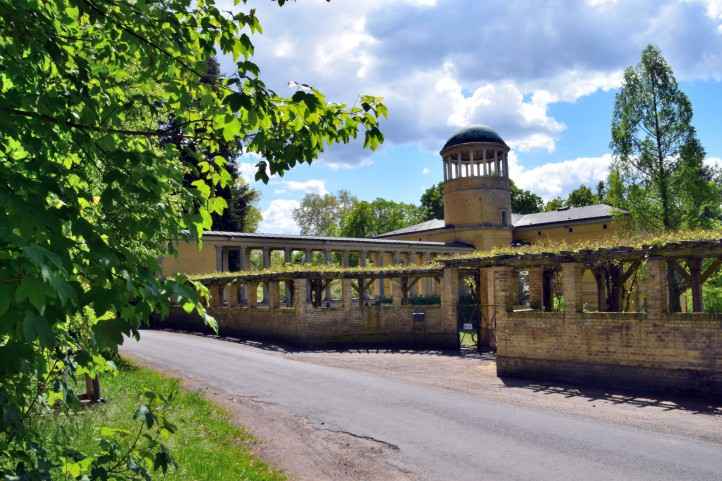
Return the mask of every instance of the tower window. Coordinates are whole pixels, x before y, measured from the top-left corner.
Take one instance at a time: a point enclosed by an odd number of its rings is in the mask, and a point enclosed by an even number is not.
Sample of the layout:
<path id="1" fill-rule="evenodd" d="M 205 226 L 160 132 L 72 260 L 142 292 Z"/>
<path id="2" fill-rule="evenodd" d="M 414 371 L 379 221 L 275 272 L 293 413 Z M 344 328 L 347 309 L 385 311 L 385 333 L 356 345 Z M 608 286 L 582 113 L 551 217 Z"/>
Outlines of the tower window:
<path id="1" fill-rule="evenodd" d="M 508 225 L 507 212 L 506 210 L 501 210 L 501 224 L 502 226 L 506 226 Z"/>
<path id="2" fill-rule="evenodd" d="M 571 227 L 569 227 L 568 230 L 568 232 L 572 233 L 573 232 L 573 228 Z"/>
<path id="3" fill-rule="evenodd" d="M 542 232 L 540 231 L 538 231 L 538 236 L 542 236 Z"/>
<path id="4" fill-rule="evenodd" d="M 603 224 L 603 229 L 607 229 L 607 224 Z"/>

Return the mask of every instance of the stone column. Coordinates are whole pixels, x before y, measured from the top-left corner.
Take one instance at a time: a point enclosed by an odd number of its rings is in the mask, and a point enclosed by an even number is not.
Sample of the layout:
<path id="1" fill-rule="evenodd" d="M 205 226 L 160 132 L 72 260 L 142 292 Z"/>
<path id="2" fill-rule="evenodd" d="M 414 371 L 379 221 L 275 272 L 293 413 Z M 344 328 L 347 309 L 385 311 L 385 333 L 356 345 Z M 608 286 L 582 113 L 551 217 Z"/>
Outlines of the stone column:
<path id="1" fill-rule="evenodd" d="M 531 267 L 527 269 L 528 273 L 529 291 L 529 301 L 531 309 L 542 310 L 543 284 L 543 267 Z"/>
<path id="2" fill-rule="evenodd" d="M 345 267 L 349 267 L 350 265 L 349 251 L 343 251 L 342 254 L 342 266 Z"/>
<path id="3" fill-rule="evenodd" d="M 661 317 L 665 315 L 669 312 L 669 289 L 667 277 L 667 263 L 665 259 L 660 257 L 653 257 L 648 259 L 646 265 L 647 275 L 643 285 L 644 291 L 646 298 L 646 311 L 649 318 Z"/>
<path id="4" fill-rule="evenodd" d="M 269 248 L 265 247 L 262 250 L 262 257 L 263 269 L 267 269 L 271 267 L 271 261 L 270 256 L 271 252 Z M 269 289 L 268 282 L 263 282 L 263 303 L 268 305 L 269 293 Z"/>
<path id="5" fill-rule="evenodd" d="M 583 276 L 584 268 L 583 264 L 577 263 L 561 263 L 562 285 L 562 290 L 565 304 L 564 309 L 564 313 L 578 313 L 583 312 Z"/>
<path id="6" fill-rule="evenodd" d="M 312 253 L 311 249 L 304 249 L 304 258 L 303 260 L 304 264 L 310 264 L 312 261 Z M 312 295 L 310 283 L 305 282 L 306 288 L 306 293 L 304 297 L 306 299 L 306 303 L 310 303 L 312 299 Z"/>
<path id="7" fill-rule="evenodd" d="M 441 293 L 441 303 L 442 323 L 445 331 L 456 331 L 458 320 L 459 277 L 459 270 L 455 268 L 447 268 L 443 269 L 443 277 Z"/>
<path id="8" fill-rule="evenodd" d="M 292 301 L 293 297 L 292 291 L 293 289 L 293 281 L 284 281 L 285 283 L 286 302 L 289 303 Z M 293 260 L 293 250 L 289 248 L 284 248 L 284 265 L 291 264 Z"/>
<path id="9" fill-rule="evenodd" d="M 209 286 L 209 293 L 210 297 L 209 301 L 209 305 L 213 307 L 220 307 L 224 305 L 223 294 L 224 290 L 224 286 L 216 284 Z"/>
<path id="10" fill-rule="evenodd" d="M 702 285 L 703 283 L 701 279 L 703 259 L 699 257 L 694 257 L 687 260 L 690 272 L 690 284 L 692 296 L 692 312 L 704 312 L 704 306 Z"/>
<path id="11" fill-rule="evenodd" d="M 331 282 L 329 281 L 326 287 L 325 292 L 325 299 L 326 301 L 330 301 L 331 297 Z M 324 263 L 328 265 L 331 261 L 331 251 L 325 248 L 324 253 Z"/>
<path id="12" fill-rule="evenodd" d="M 363 267 L 366 266 L 368 254 L 368 252 L 364 250 L 359 252 L 359 266 Z"/>
<path id="13" fill-rule="evenodd" d="M 216 271 L 218 272 L 222 272 L 223 270 L 223 247 L 219 246 L 215 246 L 216 260 Z"/>
<path id="14" fill-rule="evenodd" d="M 249 282 L 251 283 L 247 283 L 247 304 L 249 308 L 255 308 L 258 303 L 257 295 L 258 287 L 258 283 L 254 282 Z"/>
<path id="15" fill-rule="evenodd" d="M 402 282 L 401 278 L 394 278 L 391 282 L 392 295 L 392 299 L 393 305 L 398 306 L 402 305 L 403 292 L 402 294 L 401 282 Z"/>
<path id="16" fill-rule="evenodd" d="M 223 247 L 221 253 L 222 251 L 222 271 L 224 272 L 228 272 L 229 270 L 229 261 L 228 250 L 230 250 L 226 247 Z"/>
<path id="17" fill-rule="evenodd" d="M 421 280 L 420 282 L 422 286 L 422 295 L 429 296 L 433 295 L 433 280 L 429 277 L 428 277 Z M 427 265 L 431 263 L 431 254 L 427 252 L 422 255 L 422 264 Z"/>
<path id="18" fill-rule="evenodd" d="M 248 271 L 250 264 L 250 249 L 244 246 L 239 249 L 239 262 L 241 271 Z M 247 286 L 244 284 L 239 284 L 239 294 L 241 302 L 247 302 Z"/>
<path id="19" fill-rule="evenodd" d="M 226 298 L 230 307 L 238 307 L 239 303 L 239 283 L 231 283 L 226 285 L 226 292 L 227 294 Z"/>
<path id="20" fill-rule="evenodd" d="M 494 286 L 493 292 L 497 323 L 501 319 L 506 319 L 508 313 L 512 311 L 516 292 L 514 278 L 514 271 L 512 267 L 504 266 L 491 268 Z"/>
<path id="21" fill-rule="evenodd" d="M 385 297 L 385 280 L 383 274 L 378 280 L 378 290 L 379 298 L 382 299 Z M 377 260 L 376 265 L 378 267 L 384 267 L 384 253 L 379 251 L 376 255 Z"/>
<path id="22" fill-rule="evenodd" d="M 503 153 L 502 152 L 504 177 L 509 177 L 508 166 L 508 157 L 507 153 Z"/>
<path id="23" fill-rule="evenodd" d="M 494 175 L 496 176 L 500 176 L 500 161 L 498 153 L 498 150 L 494 150 Z"/>
<path id="24" fill-rule="evenodd" d="M 343 278 L 341 282 L 342 282 L 342 297 L 343 307 L 344 311 L 348 314 L 352 309 L 353 292 L 352 285 L 353 280 L 348 278 Z"/>
<path id="25" fill-rule="evenodd" d="M 293 279 L 294 291 L 294 305 L 295 311 L 297 318 L 297 322 L 301 322 L 305 315 L 307 308 L 306 294 L 308 291 L 308 284 L 306 279 Z"/>
<path id="26" fill-rule="evenodd" d="M 267 303 L 269 308 L 274 310 L 280 308 L 280 285 L 279 281 L 267 281 L 268 294 Z"/>

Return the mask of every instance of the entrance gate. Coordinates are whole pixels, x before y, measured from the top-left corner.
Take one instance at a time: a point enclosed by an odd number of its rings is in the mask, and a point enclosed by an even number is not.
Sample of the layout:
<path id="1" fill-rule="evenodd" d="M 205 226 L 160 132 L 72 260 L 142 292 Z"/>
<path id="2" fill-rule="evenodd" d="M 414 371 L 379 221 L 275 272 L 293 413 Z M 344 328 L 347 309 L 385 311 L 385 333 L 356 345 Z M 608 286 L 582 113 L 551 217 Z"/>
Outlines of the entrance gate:
<path id="1" fill-rule="evenodd" d="M 459 344 L 460 348 L 473 348 L 478 349 L 480 337 L 481 317 L 481 307 L 478 302 L 472 303 L 467 300 L 466 302 L 460 301 L 457 307 L 457 333 L 459 340 Z"/>

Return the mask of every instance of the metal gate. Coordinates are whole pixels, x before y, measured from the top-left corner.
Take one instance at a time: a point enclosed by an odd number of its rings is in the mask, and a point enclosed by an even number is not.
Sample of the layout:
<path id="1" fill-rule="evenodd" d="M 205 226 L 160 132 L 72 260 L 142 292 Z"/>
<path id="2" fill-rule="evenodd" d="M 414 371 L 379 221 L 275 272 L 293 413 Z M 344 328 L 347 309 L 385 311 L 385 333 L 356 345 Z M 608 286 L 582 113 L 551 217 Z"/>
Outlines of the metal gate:
<path id="1" fill-rule="evenodd" d="M 481 306 L 477 303 L 462 303 L 460 302 L 457 307 L 457 333 L 459 340 L 459 348 L 473 348 L 478 349 L 479 345 L 481 320 Z"/>

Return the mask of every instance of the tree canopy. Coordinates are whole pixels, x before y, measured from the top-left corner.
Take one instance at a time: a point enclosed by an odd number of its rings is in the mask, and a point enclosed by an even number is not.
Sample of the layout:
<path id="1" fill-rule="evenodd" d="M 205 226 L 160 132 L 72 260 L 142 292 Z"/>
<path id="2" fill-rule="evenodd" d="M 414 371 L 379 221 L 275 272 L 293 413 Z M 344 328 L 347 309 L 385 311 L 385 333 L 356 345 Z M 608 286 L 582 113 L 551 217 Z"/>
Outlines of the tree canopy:
<path id="1" fill-rule="evenodd" d="M 615 155 L 614 169 L 622 185 L 617 190 L 625 193 L 630 198 L 626 205 L 634 210 L 632 217 L 639 221 L 639 228 L 668 230 L 691 226 L 704 219 L 703 223 L 712 222 L 714 217 L 718 218 L 720 199 L 719 188 L 712 180 L 712 175 L 703 165 L 704 151 L 696 136 L 696 131 L 692 124 L 693 110 L 688 97 L 681 91 L 670 66 L 656 47 L 649 45 L 643 52 L 639 64 L 625 70 L 622 86 L 616 97 L 611 130 L 612 138 L 611 147 Z M 699 207 L 707 212 L 700 218 L 695 212 Z"/>
<path id="2" fill-rule="evenodd" d="M 439 182 L 425 190 L 420 199 L 421 208 L 423 211 L 423 220 L 444 219 L 443 187 L 444 182 Z"/>
<path id="3" fill-rule="evenodd" d="M 172 253 L 173 242 L 185 237 L 198 239 L 228 204 L 217 191 L 232 184 L 222 146 L 237 143 L 242 151 L 259 154 L 256 178 L 265 182 L 271 174 L 282 174 L 300 163 L 310 163 L 331 143 L 348 142 L 362 132 L 365 147 L 375 149 L 383 139 L 377 120 L 388 112 L 379 98 L 362 96 L 355 107 L 330 102 L 314 87 L 296 83 L 287 96 L 267 88 L 253 59 L 252 36 L 262 31 L 254 11 L 237 7 L 233 13 L 220 9 L 214 0 L 111 0 L 0 0 L 0 193 L 0 417 L 0 476 L 7 479 L 44 479 L 57 476 L 67 452 L 34 442 L 31 422 L 37 410 L 75 400 L 72 377 L 111 368 L 107 360 L 125 335 L 135 335 L 150 316 L 166 314 L 172 301 L 205 317 L 203 287 L 181 275 L 162 278 L 159 258 Z M 102 473 L 118 465 L 126 478 L 145 478 L 152 469 L 169 467 L 167 451 L 157 443 L 168 430 L 157 415 L 152 398 L 137 412 L 137 420 L 158 436 L 149 436 L 123 459 L 122 434 L 108 429 L 100 434 L 104 448 L 93 454 L 73 453 L 72 474 L 77 479 L 102 478 Z M 229 76 L 208 76 L 208 59 L 220 54 L 232 59 L 233 71 Z M 182 154 L 196 157 L 194 179 L 187 184 L 188 167 L 179 149 L 188 145 L 195 146 Z"/>
<path id="4" fill-rule="evenodd" d="M 421 222 L 423 218 L 423 211 L 412 204 L 391 201 L 382 198 L 378 198 L 371 202 L 365 201 L 359 201 L 342 217 L 340 225 L 340 235 L 346 237 L 372 237 Z"/>
<path id="5" fill-rule="evenodd" d="M 347 191 L 341 190 L 336 195 L 328 193 L 322 196 L 318 194 L 306 194 L 301 201 L 300 206 L 293 211 L 293 218 L 300 227 L 301 235 L 336 236 L 340 234 L 342 218 L 357 204 L 358 199 Z"/>
<path id="6" fill-rule="evenodd" d="M 510 180 L 511 196 L 511 208 L 513 213 L 520 214 L 528 214 L 540 212 L 543 210 L 544 204 L 542 198 L 530 191 L 518 188 L 513 181 Z"/>

